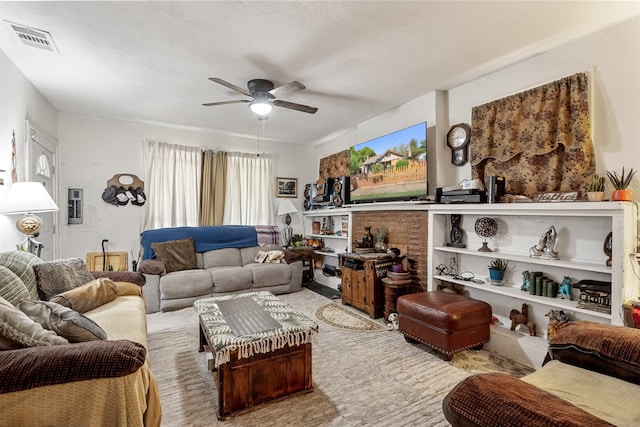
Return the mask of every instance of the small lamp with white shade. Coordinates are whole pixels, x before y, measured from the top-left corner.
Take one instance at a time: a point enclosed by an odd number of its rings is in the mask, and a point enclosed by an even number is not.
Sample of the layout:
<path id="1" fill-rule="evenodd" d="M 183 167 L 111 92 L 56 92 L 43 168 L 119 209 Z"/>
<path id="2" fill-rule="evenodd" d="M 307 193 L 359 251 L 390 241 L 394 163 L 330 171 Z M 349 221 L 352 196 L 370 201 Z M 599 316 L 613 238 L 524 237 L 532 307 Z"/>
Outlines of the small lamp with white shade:
<path id="1" fill-rule="evenodd" d="M 25 246 L 28 251 L 39 256 L 43 244 L 34 239 L 39 235 L 43 225 L 42 219 L 34 214 L 39 213 L 59 211 L 58 207 L 47 191 L 43 184 L 39 182 L 15 182 L 11 186 L 7 195 L 0 208 L 0 213 L 9 215 L 16 214 L 23 214 L 16 222 L 16 228 L 22 233 L 26 235 L 26 240 L 21 243 L 18 247 Z"/>
<path id="2" fill-rule="evenodd" d="M 280 202 L 277 214 L 279 216 L 285 215 L 285 222 L 286 226 L 283 231 L 285 247 L 289 247 L 291 243 L 291 239 L 293 235 L 293 230 L 290 225 L 291 219 L 290 213 L 296 213 L 297 210 L 293 204 L 290 199 L 285 199 L 280 201 Z"/>

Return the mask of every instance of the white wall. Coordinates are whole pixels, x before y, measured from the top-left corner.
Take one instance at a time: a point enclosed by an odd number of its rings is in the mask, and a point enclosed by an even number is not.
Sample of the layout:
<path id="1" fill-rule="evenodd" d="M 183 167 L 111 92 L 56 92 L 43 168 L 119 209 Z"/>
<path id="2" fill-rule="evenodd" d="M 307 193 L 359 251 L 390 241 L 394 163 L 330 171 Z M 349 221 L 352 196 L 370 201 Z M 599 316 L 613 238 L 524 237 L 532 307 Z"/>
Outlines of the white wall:
<path id="1" fill-rule="evenodd" d="M 37 126 L 42 132 L 55 139 L 57 135 L 57 111 L 34 87 L 5 55 L 0 50 L 0 116 L 0 169 L 6 172 L 0 172 L 0 178 L 4 179 L 4 185 L 0 186 L 0 201 L 3 201 L 12 183 L 12 131 L 15 131 L 17 147 L 17 160 L 18 180 L 22 182 L 25 178 L 26 154 L 25 133 L 25 120 L 29 119 L 30 123 Z M 0 214 L 0 251 L 16 250 L 16 244 L 24 239 L 24 235 L 18 232 L 15 226 L 16 215 L 7 216 Z"/>
<path id="2" fill-rule="evenodd" d="M 104 202 L 101 197 L 107 181 L 119 173 L 135 174 L 145 182 L 143 165 L 142 144 L 145 139 L 155 139 L 174 144 L 203 147 L 207 149 L 256 153 L 258 149 L 257 141 L 230 137 L 211 132 L 170 128 L 94 118 L 61 112 L 59 116 L 58 137 L 60 143 L 61 191 L 66 204 L 66 188 L 82 188 L 84 192 L 84 220 L 82 225 L 67 225 L 65 213 L 61 211 L 60 225 L 61 257 L 83 256 L 88 252 L 100 252 L 102 239 L 109 239 L 105 249 L 112 251 L 126 251 L 132 260 L 131 250 L 137 258 L 139 247 L 139 239 L 145 207 L 130 205 L 117 207 Z M 306 166 L 315 161 L 315 150 L 304 146 L 260 141 L 261 151 L 272 155 L 274 164 L 274 177 L 301 177 L 306 173 Z M 301 214 L 293 214 L 291 223 L 296 232 L 302 232 Z M 293 203 L 302 212 L 302 191 Z M 274 200 L 274 211 L 277 211 L 277 200 Z M 276 218 L 276 224 L 280 225 L 282 218 Z"/>

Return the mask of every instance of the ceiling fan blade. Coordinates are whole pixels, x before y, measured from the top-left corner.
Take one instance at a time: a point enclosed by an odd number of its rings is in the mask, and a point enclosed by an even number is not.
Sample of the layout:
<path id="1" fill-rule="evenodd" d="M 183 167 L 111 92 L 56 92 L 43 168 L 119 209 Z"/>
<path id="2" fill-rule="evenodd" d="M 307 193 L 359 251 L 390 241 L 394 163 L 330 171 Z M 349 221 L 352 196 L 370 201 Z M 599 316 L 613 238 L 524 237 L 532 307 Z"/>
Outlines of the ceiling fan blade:
<path id="1" fill-rule="evenodd" d="M 201 105 L 206 106 L 213 106 L 231 104 L 240 103 L 244 103 L 253 102 L 250 100 L 235 100 L 231 101 L 226 101 L 218 102 L 204 103 Z"/>
<path id="2" fill-rule="evenodd" d="M 269 93 L 275 97 L 280 97 L 301 90 L 305 89 L 305 86 L 301 83 L 297 81 L 291 81 L 291 82 L 284 84 L 269 91 Z"/>
<path id="3" fill-rule="evenodd" d="M 287 101 L 279 100 L 272 100 L 272 104 L 276 106 L 290 109 L 305 112 L 311 114 L 318 112 L 318 108 L 308 106 L 300 104 L 292 103 Z"/>
<path id="4" fill-rule="evenodd" d="M 234 90 L 247 96 L 252 96 L 250 92 L 249 91 L 219 78 L 210 78 L 208 79 L 212 81 L 227 87 Z"/>

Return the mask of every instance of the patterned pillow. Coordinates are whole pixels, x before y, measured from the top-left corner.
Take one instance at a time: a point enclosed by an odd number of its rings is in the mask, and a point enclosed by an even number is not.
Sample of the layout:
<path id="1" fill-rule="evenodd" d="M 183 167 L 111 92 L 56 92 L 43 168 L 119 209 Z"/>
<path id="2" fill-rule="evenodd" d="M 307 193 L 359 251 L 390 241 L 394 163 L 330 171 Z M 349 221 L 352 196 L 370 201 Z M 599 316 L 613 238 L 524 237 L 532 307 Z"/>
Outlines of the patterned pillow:
<path id="1" fill-rule="evenodd" d="M 38 291 L 39 295 L 42 300 L 48 300 L 56 295 L 85 284 L 91 282 L 94 278 L 87 268 L 84 262 L 81 258 L 73 258 L 39 263 L 33 267 L 36 275 Z"/>
<path id="2" fill-rule="evenodd" d="M 72 343 L 107 339 L 107 334 L 101 327 L 92 320 L 69 308 L 53 302 L 47 301 L 35 301 L 25 300 L 20 303 L 20 310 L 33 320 L 46 329 L 53 331 L 65 338 Z"/>
<path id="3" fill-rule="evenodd" d="M 98 278 L 86 284 L 57 295 L 50 299 L 50 301 L 72 309 L 80 313 L 85 313 L 108 302 L 113 301 L 118 295 L 118 287 L 115 282 L 107 278 Z"/>
<path id="4" fill-rule="evenodd" d="M 180 240 L 175 240 L 157 243 L 152 243 L 151 245 L 158 258 L 165 266 L 167 273 L 178 271 L 194 269 L 198 268 L 193 237 Z"/>
<path id="5" fill-rule="evenodd" d="M 285 256 L 284 252 L 280 250 L 272 250 L 270 251 L 260 251 L 256 254 L 255 261 L 257 263 L 282 263 Z"/>
<path id="6" fill-rule="evenodd" d="M 42 259 L 31 253 L 22 251 L 13 251 L 11 252 L 0 253 L 0 265 L 7 267 L 21 279 L 28 291 L 31 299 L 38 299 L 37 282 L 33 266 L 42 262 Z"/>
<path id="7" fill-rule="evenodd" d="M 0 350 L 8 350 L 36 346 L 63 344 L 69 343 L 65 338 L 58 336 L 55 332 L 45 329 L 39 324 L 35 322 L 7 301 L 0 297 Z"/>
<path id="8" fill-rule="evenodd" d="M 0 297 L 5 299 L 14 306 L 18 305 L 21 300 L 30 298 L 29 293 L 25 285 L 19 277 L 9 269 L 0 265 Z"/>
<path id="9" fill-rule="evenodd" d="M 273 250 L 268 252 L 268 254 L 267 258 L 265 262 L 268 263 L 282 263 L 285 255 L 284 255 L 283 251 L 279 250 Z"/>
<path id="10" fill-rule="evenodd" d="M 268 252 L 266 251 L 258 251 L 255 257 L 254 261 L 257 263 L 264 263 L 266 260 L 268 256 Z"/>

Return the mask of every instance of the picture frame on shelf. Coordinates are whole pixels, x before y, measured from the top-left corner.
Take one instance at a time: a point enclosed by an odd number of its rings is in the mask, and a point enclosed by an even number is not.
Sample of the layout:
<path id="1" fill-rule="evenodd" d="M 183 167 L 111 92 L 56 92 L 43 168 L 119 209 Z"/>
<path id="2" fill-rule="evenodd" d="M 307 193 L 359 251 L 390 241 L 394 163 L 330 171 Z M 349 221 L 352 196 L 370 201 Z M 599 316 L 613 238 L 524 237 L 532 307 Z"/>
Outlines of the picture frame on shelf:
<path id="1" fill-rule="evenodd" d="M 296 198 L 298 186 L 296 178 L 276 177 L 276 197 L 281 198 Z"/>

